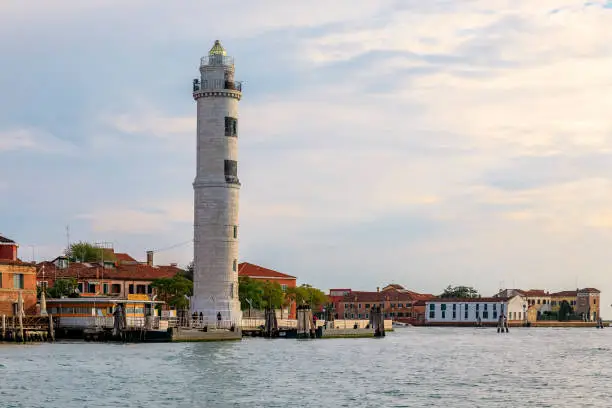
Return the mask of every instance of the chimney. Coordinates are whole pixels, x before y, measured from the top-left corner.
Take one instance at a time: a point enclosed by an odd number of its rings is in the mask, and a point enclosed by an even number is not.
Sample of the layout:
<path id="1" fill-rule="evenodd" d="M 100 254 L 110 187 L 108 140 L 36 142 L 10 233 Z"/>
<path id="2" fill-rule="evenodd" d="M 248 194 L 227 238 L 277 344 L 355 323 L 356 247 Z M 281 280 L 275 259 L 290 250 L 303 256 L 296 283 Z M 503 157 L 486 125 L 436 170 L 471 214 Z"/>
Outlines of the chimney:
<path id="1" fill-rule="evenodd" d="M 147 251 L 146 254 L 146 262 L 148 266 L 153 266 L 153 258 L 154 252 L 152 251 Z"/>
<path id="2" fill-rule="evenodd" d="M 177 267 L 178 265 L 178 263 L 170 263 L 170 266 L 173 267 Z"/>
<path id="3" fill-rule="evenodd" d="M 380 288 L 378 286 L 377 288 L 377 292 L 380 292 Z"/>

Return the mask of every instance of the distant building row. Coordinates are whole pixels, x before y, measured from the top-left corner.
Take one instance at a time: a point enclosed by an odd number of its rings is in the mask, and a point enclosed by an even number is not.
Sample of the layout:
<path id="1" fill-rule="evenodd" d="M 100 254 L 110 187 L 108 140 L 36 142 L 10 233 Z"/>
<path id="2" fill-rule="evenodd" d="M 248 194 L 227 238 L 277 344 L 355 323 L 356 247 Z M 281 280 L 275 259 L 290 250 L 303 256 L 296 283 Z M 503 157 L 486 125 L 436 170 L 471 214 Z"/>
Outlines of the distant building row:
<path id="1" fill-rule="evenodd" d="M 565 314 L 562 318 L 572 320 L 595 321 L 600 318 L 600 291 L 594 288 L 588 288 L 552 293 L 541 290 L 506 289 L 491 297 L 485 298 L 442 298 L 429 294 L 422 294 L 408 290 L 400 285 L 393 284 L 375 292 L 355 291 L 348 289 L 332 289 L 329 296 L 337 319 L 368 319 L 371 307 L 381 307 L 384 317 L 395 321 L 417 325 L 465 325 L 495 323 L 502 314 L 511 322 L 534 322 L 538 320 L 555 320 L 560 318 L 559 314 Z"/>

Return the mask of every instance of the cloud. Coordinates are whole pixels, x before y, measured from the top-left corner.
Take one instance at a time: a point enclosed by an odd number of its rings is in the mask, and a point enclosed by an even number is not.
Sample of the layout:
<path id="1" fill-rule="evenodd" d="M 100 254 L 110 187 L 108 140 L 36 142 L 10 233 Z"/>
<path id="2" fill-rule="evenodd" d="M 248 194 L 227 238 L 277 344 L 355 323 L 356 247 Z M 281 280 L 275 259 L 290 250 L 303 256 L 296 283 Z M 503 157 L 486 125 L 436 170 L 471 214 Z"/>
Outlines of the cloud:
<path id="1" fill-rule="evenodd" d="M 321 287 L 353 285 L 356 289 L 372 288 L 393 280 L 419 290 L 437 293 L 449 283 L 476 285 L 485 295 L 499 288 L 500 281 L 530 287 L 558 284 L 560 289 L 572 288 L 577 274 L 584 285 L 604 287 L 612 283 L 605 273 L 612 236 L 609 158 L 612 134 L 608 118 L 612 105 L 609 84 L 612 11 L 602 2 L 579 3 L 568 0 L 515 1 L 497 0 L 450 1 L 315 2 L 303 7 L 288 2 L 186 1 L 178 5 L 160 1 L 78 2 L 59 0 L 51 7 L 43 2 L 21 5 L 14 2 L 0 5 L 0 29 L 10 41 L 0 41 L 0 48 L 7 57 L 0 108 L 0 150 L 4 163 L 19 173 L 9 186 L 16 204 L 3 203 L 13 214 L 10 227 L 19 231 L 26 212 L 48 215 L 55 223 L 71 222 L 82 238 L 111 239 L 135 254 L 187 240 L 192 236 L 192 181 L 195 174 L 195 111 L 189 87 L 199 59 L 219 37 L 236 60 L 237 75 L 246 82 L 240 108 L 241 258 L 283 270 Z M 41 152 L 57 151 L 62 142 L 79 147 L 75 160 L 36 159 Z M 189 262 L 191 247 L 165 251 L 158 259 Z M 27 188 L 32 185 L 47 198 L 38 205 Z M 24 95 L 37 95 L 35 107 Z M 22 239 L 35 242 L 29 229 Z M 44 86 L 29 79 L 45 77 Z M 25 169 L 21 156 L 31 159 Z"/>
<path id="2" fill-rule="evenodd" d="M 160 234 L 168 231 L 180 223 L 193 223 L 193 206 L 190 207 L 191 202 L 185 202 L 159 201 L 153 204 L 126 206 L 114 208 L 100 208 L 88 213 L 79 214 L 75 218 L 89 221 L 91 225 L 92 230 L 96 232 L 126 234 L 150 234 L 155 233 Z"/>
<path id="3" fill-rule="evenodd" d="M 70 143 L 60 139 L 49 133 L 43 130 L 28 128 L 11 128 L 13 129 L 0 130 L 0 152 L 4 152 L 22 150 L 29 150 L 42 153 L 63 154 L 69 154 L 74 152 L 75 147 Z"/>

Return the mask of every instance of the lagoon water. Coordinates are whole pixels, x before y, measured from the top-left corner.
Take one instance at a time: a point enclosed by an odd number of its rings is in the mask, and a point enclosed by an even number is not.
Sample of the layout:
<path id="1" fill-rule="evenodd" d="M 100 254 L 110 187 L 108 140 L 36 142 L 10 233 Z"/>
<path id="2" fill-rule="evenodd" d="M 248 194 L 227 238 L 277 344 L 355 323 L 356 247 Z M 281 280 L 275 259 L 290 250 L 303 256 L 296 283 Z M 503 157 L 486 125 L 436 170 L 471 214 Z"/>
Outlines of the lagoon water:
<path id="1" fill-rule="evenodd" d="M 492 329 L 460 328 L 415 328 L 400 328 L 383 339 L 336 339 L 307 341 L 287 340 L 246 339 L 241 342 L 209 343 L 141 344 L 62 343 L 21 346 L 0 343 L 0 406 L 37 408 L 126 407 L 482 407 L 557 407 L 561 406 L 612 407 L 609 388 L 612 383 L 612 329 L 512 329 L 509 334 L 499 335 Z"/>

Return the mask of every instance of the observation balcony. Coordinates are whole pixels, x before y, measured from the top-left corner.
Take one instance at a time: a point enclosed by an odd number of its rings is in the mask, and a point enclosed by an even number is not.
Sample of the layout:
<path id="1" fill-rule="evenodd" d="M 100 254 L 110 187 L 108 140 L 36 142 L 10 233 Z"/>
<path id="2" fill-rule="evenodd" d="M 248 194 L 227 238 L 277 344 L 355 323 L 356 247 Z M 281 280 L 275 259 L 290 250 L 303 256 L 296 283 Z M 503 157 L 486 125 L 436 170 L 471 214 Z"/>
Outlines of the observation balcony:
<path id="1" fill-rule="evenodd" d="M 205 81 L 201 82 L 197 79 L 193 79 L 193 93 L 202 90 L 219 90 L 217 89 L 232 90 L 242 92 L 242 82 L 238 81 L 224 81 L 220 80 L 214 81 Z"/>

